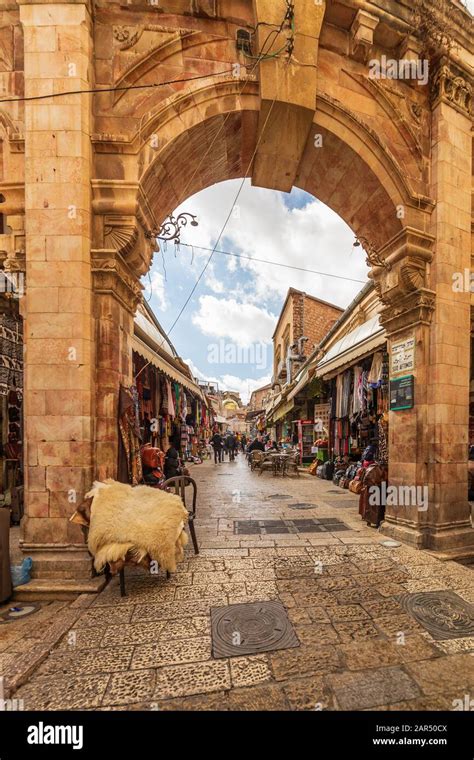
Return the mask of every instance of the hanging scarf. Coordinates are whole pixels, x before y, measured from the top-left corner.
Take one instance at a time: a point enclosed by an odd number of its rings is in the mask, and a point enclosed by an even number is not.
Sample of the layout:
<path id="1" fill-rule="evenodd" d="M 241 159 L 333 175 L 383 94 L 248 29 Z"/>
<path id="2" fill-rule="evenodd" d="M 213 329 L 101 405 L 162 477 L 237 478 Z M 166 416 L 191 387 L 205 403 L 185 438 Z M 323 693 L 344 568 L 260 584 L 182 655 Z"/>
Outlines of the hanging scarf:
<path id="1" fill-rule="evenodd" d="M 175 407 L 172 390 L 170 381 L 166 378 L 167 401 L 168 413 L 171 417 L 175 417 L 176 415 Z"/>
<path id="2" fill-rule="evenodd" d="M 142 482 L 143 476 L 140 452 L 140 446 L 141 442 L 137 417 L 138 409 L 138 398 L 137 391 L 135 387 L 128 389 L 121 385 L 119 395 L 119 427 L 121 438 L 122 448 L 119 452 L 119 480 L 122 482 L 128 482 L 134 486 Z"/>

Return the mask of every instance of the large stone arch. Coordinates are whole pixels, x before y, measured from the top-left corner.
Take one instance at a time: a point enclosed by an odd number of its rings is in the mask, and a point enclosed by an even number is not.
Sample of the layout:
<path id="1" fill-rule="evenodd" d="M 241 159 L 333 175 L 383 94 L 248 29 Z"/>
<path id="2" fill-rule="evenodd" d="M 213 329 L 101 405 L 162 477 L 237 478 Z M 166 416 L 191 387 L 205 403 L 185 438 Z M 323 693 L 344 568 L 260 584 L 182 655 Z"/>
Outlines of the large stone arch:
<path id="1" fill-rule="evenodd" d="M 429 486 L 429 511 L 388 511 L 385 530 L 414 544 L 450 554 L 473 545 L 466 498 L 466 465 L 469 370 L 470 293 L 453 293 L 452 274 L 470 267 L 471 82 L 468 13 L 455 7 L 456 52 L 450 60 L 432 59 L 430 85 L 372 79 L 368 73 L 368 59 L 385 55 L 417 61 L 421 51 L 405 0 L 393 0 L 388 11 L 367 0 L 295 0 L 297 29 L 291 61 L 274 58 L 243 68 L 248 61 L 235 45 L 237 29 L 254 30 L 254 53 L 268 38 L 268 23 L 277 29 L 287 6 L 285 0 L 161 0 L 157 6 L 133 0 L 123 6 L 111 1 L 22 4 L 13 19 L 27 55 L 20 66 L 27 96 L 64 91 L 66 67 L 75 64 L 66 89 L 102 88 L 102 93 L 64 96 L 63 101 L 14 103 L 9 117 L 25 124 L 25 159 L 16 191 L 1 182 L 6 198 L 25 197 L 27 299 L 26 308 L 27 517 L 24 528 L 24 549 L 35 554 L 38 575 L 64 574 L 71 579 L 90 572 L 80 533 L 66 521 L 72 507 L 67 495 L 71 489 L 80 497 L 92 477 L 115 474 L 117 440 L 116 411 L 118 383 L 130 380 L 130 345 L 134 311 L 141 295 L 140 277 L 149 268 L 154 249 L 147 233 L 188 196 L 213 183 L 243 176 L 256 149 L 250 172 L 254 184 L 286 191 L 298 185 L 332 207 L 366 243 L 390 341 L 414 334 L 416 343 L 416 409 L 391 415 L 391 483 Z M 74 365 L 66 358 L 72 341 L 80 357 Z M 275 35 L 275 51 L 287 40 L 286 31 Z M 18 77 L 12 77 L 13 94 L 21 94 Z M 212 143 L 208 161 L 199 159 Z"/>

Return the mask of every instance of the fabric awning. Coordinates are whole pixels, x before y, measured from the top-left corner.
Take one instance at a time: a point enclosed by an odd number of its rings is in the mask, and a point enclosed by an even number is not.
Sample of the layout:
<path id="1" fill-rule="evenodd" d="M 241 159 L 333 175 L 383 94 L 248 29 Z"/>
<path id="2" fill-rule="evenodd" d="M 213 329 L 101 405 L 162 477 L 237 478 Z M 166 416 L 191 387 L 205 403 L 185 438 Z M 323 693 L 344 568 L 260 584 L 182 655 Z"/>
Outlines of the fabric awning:
<path id="1" fill-rule="evenodd" d="M 283 417 L 291 411 L 294 407 L 294 400 L 285 402 L 279 407 L 273 411 L 272 416 L 273 422 L 275 422 Z"/>
<path id="2" fill-rule="evenodd" d="M 327 378 L 342 371 L 356 362 L 364 358 L 378 348 L 385 344 L 387 339 L 384 328 L 380 325 L 379 316 L 377 315 L 346 335 L 332 346 L 321 362 L 317 365 L 316 372 L 317 376 Z"/>
<path id="3" fill-rule="evenodd" d="M 306 369 L 302 377 L 297 384 L 293 389 L 288 395 L 288 400 L 294 399 L 303 388 L 305 387 L 309 380 L 309 369 Z"/>
<path id="4" fill-rule="evenodd" d="M 188 390 L 195 396 L 205 401 L 203 394 L 199 386 L 169 363 L 162 357 L 150 348 L 139 338 L 136 335 L 132 337 L 132 349 L 171 379 L 180 384 Z"/>

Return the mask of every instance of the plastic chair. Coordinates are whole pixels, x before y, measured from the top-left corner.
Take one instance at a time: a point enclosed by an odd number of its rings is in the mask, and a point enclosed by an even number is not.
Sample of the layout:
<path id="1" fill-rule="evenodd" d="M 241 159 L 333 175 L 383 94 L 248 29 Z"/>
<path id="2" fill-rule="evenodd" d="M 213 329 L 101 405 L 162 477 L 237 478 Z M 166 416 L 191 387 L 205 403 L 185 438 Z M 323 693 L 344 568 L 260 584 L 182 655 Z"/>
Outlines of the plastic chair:
<path id="1" fill-rule="evenodd" d="M 195 553 L 198 554 L 199 550 L 195 531 L 194 522 L 196 514 L 197 488 L 195 480 L 189 476 L 182 476 L 184 475 L 170 478 L 164 482 L 163 489 L 170 487 L 174 487 L 175 493 L 180 496 L 186 509 L 188 509 L 188 523 Z M 186 488 L 191 485 L 193 489 L 192 506 L 191 510 L 189 510 L 186 504 Z"/>

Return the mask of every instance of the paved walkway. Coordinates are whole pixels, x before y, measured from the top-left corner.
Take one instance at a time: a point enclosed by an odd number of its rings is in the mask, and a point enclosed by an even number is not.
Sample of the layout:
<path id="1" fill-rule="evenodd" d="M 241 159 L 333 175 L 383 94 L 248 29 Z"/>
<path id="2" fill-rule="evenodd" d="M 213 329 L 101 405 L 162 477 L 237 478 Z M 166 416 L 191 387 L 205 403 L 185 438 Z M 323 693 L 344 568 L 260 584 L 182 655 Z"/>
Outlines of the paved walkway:
<path id="1" fill-rule="evenodd" d="M 24 700 L 25 709 L 123 709 L 186 710 L 453 709 L 453 701 L 474 693 L 474 635 L 440 640 L 430 633 L 430 619 L 437 619 L 437 601 L 430 602 L 424 612 L 428 625 L 420 625 L 399 595 L 431 591 L 453 591 L 467 603 L 474 603 L 472 570 L 451 562 L 443 564 L 427 554 L 404 547 L 389 549 L 380 544 L 384 537 L 361 521 L 357 511 L 357 498 L 331 484 L 306 475 L 282 479 L 251 473 L 241 455 L 237 462 L 218 465 L 208 462 L 192 468 L 199 487 L 197 530 L 201 551 L 197 557 L 188 546 L 186 560 L 171 579 L 146 576 L 143 571 L 127 572 L 127 596 L 121 599 L 116 579 L 96 598 L 79 598 L 74 604 L 76 623 L 15 696 Z M 216 659 L 212 655 L 210 609 L 226 605 L 280 599 L 294 628 L 300 646 L 272 652 Z M 235 534 L 234 521 L 265 520 L 307 520 L 313 532 L 296 531 L 294 522 L 287 522 L 288 534 L 276 533 L 278 522 L 267 527 L 266 533 Z M 36 619 L 28 618 L 36 636 L 51 626 L 51 605 Z M 3 657 L 14 656 L 19 640 L 3 648 Z M 314 527 L 314 517 L 325 524 L 325 531 Z M 348 529 L 338 529 L 335 519 Z M 59 616 L 63 603 L 57 603 Z"/>

